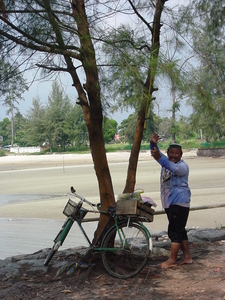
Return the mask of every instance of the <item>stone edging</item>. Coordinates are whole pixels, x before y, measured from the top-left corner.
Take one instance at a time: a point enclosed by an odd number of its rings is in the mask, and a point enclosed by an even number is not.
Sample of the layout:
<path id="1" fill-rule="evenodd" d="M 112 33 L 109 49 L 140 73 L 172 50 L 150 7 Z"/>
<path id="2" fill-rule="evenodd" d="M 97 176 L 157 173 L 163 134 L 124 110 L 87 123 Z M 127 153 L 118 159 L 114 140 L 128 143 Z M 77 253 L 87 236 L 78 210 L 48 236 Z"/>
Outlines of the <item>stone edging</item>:
<path id="1" fill-rule="evenodd" d="M 46 274 L 49 268 L 43 266 L 44 261 L 49 252 L 49 249 L 44 249 L 35 253 L 26 255 L 20 255 L 12 257 L 9 257 L 3 260 L 0 260 L 0 280 L 7 281 L 11 279 L 18 278 L 22 276 L 28 278 L 30 275 L 39 273 Z M 221 241 L 221 243 L 225 243 L 225 228 L 219 229 L 206 228 L 204 229 L 197 229 L 188 229 L 188 238 L 190 243 L 200 243 Z M 85 253 L 87 252 L 88 248 L 84 247 L 76 247 L 78 248 L 67 249 L 56 253 L 55 255 L 61 258 L 53 260 L 51 264 L 51 268 L 55 270 L 56 277 L 57 277 L 68 269 L 70 262 L 66 258 L 74 255 L 78 261 L 82 258 Z M 169 253 L 170 242 L 168 238 L 167 233 L 165 231 L 154 234 L 152 237 L 153 243 L 153 248 L 152 255 L 154 256 L 163 255 L 167 256 Z"/>
<path id="2" fill-rule="evenodd" d="M 225 148 L 214 148 L 210 149 L 198 149 L 197 152 L 197 156 L 208 157 L 218 157 L 225 156 Z"/>

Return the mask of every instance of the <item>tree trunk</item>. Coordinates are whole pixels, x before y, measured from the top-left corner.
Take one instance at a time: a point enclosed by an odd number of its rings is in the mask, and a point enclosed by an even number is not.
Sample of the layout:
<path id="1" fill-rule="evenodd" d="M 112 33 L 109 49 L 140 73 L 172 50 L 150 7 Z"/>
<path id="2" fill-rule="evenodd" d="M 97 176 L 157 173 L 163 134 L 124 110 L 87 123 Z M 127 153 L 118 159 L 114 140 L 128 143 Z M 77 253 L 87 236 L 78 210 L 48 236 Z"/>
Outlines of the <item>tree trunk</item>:
<path id="1" fill-rule="evenodd" d="M 149 105 L 152 100 L 152 94 L 154 90 L 153 84 L 154 86 L 155 75 L 157 67 L 157 60 L 159 52 L 160 42 L 160 30 L 161 26 L 160 22 L 161 16 L 163 9 L 166 0 L 159 0 L 156 2 L 154 19 L 152 31 L 152 38 L 151 53 L 149 67 L 148 75 L 146 81 L 144 85 L 143 93 L 143 97 L 137 123 L 135 135 L 129 161 L 126 183 L 123 193 L 129 193 L 133 192 L 135 187 L 136 181 L 136 172 L 137 168 L 138 160 L 143 134 L 145 127 L 145 123 L 147 114 L 149 107 Z"/>
<path id="2" fill-rule="evenodd" d="M 176 120 L 175 116 L 176 112 L 175 103 L 176 99 L 175 98 L 175 94 L 173 81 L 171 79 L 172 85 L 172 97 L 173 101 L 172 110 L 172 143 L 175 143 L 176 142 L 175 133 L 175 128 L 174 128 Z"/>
<path id="3" fill-rule="evenodd" d="M 102 128 L 102 124 L 103 120 L 98 73 L 94 49 L 89 31 L 89 26 L 85 10 L 84 0 L 73 0 L 72 3 L 74 17 L 77 23 L 81 47 L 81 59 L 86 77 L 86 83 L 82 86 L 76 72 L 76 69 L 73 65 L 70 57 L 65 57 L 68 69 L 73 79 L 73 84 L 78 92 L 79 100 L 78 104 L 82 106 L 84 117 L 88 130 L 91 152 L 95 170 L 99 186 L 101 208 L 106 211 L 109 206 L 115 206 L 115 200 L 111 177 L 108 165 L 104 143 Z M 106 223 L 107 216 L 101 215 L 95 235 L 94 241 Z"/>

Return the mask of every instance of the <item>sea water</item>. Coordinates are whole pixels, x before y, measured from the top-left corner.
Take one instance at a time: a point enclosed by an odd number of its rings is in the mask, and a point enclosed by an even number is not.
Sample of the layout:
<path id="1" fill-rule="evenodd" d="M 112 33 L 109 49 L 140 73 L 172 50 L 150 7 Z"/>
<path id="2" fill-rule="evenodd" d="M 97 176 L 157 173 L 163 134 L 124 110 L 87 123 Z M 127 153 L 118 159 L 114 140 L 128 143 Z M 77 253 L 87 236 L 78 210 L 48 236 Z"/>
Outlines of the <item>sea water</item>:
<path id="1" fill-rule="evenodd" d="M 63 221 L 53 220 L 47 219 L 43 219 L 5 218 L 0 218 L 1 235 L 0 250 L 0 259 L 4 259 L 7 257 L 23 254 L 28 254 L 33 253 L 42 249 L 49 248 L 53 247 L 53 241 L 63 224 Z M 76 223 L 74 223 L 63 245 L 59 250 L 81 246 L 86 246 L 88 245 L 80 229 Z M 82 224 L 89 237 L 91 241 L 97 225 L 96 222 L 89 222 Z"/>
<path id="2" fill-rule="evenodd" d="M 22 218 L 0 217 L 1 238 L 0 239 L 0 259 L 4 259 L 7 257 L 23 254 L 28 254 L 33 253 L 42 249 L 53 247 L 53 241 L 60 230 L 66 219 L 65 215 L 65 219 L 59 220 L 39 218 Z M 27 202 L 31 203 L 36 202 L 42 199 L 51 200 L 52 196 L 51 195 L 29 194 L 30 195 L 22 194 L 24 195 L 0 194 L 0 211 L 1 209 L 1 205 L 6 205 L 10 207 L 12 205 Z M 59 249 L 59 251 L 68 248 L 83 246 L 87 246 L 88 244 L 76 222 L 74 223 L 64 243 Z M 86 222 L 82 224 L 91 242 L 92 238 L 93 240 L 94 233 L 97 227 L 97 222 Z"/>

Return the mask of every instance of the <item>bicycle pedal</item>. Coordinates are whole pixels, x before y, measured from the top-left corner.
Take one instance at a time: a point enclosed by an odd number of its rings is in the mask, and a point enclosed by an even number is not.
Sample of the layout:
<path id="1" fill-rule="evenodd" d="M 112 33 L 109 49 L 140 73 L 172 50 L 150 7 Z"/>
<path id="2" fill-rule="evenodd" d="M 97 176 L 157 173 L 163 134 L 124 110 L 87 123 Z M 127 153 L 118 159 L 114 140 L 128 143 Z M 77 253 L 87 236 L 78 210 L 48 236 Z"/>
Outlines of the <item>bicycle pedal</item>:
<path id="1" fill-rule="evenodd" d="M 69 275 L 71 274 L 80 267 L 79 264 L 80 263 L 76 263 L 72 265 L 69 269 L 66 274 Z"/>
<path id="2" fill-rule="evenodd" d="M 92 264 L 90 263 L 88 263 L 84 262 L 86 263 L 81 263 L 80 268 L 88 268 L 92 266 Z"/>
<path id="3" fill-rule="evenodd" d="M 69 275 L 73 273 L 73 272 L 79 268 L 83 268 L 85 269 L 91 267 L 92 265 L 93 264 L 89 263 L 84 262 L 86 263 L 80 262 L 76 263 L 74 263 L 69 269 L 66 274 Z"/>

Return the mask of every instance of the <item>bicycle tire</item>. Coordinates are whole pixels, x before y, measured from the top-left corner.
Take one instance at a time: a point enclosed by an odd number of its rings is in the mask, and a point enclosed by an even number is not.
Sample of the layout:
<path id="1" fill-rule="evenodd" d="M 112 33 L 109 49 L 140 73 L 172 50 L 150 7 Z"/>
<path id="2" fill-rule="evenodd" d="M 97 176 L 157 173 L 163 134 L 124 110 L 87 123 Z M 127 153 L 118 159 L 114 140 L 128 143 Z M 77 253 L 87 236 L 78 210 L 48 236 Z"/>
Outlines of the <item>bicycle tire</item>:
<path id="1" fill-rule="evenodd" d="M 47 257 L 44 262 L 44 266 L 48 266 L 49 262 L 50 262 L 54 255 L 54 254 L 58 251 L 54 249 L 55 244 L 54 244 L 49 253 Z"/>
<path id="2" fill-rule="evenodd" d="M 150 252 L 150 239 L 146 231 L 140 224 L 136 223 L 130 223 L 128 226 L 127 223 L 119 224 L 119 233 L 117 230 L 116 226 L 113 226 L 111 230 L 108 231 L 103 239 L 102 244 L 102 248 L 109 248 L 109 251 L 105 250 L 102 254 L 102 261 L 105 268 L 108 273 L 114 277 L 123 279 L 132 277 L 139 273 L 145 266 L 148 260 Z M 123 246 L 119 234 L 124 237 L 123 241 L 127 245 Z"/>

